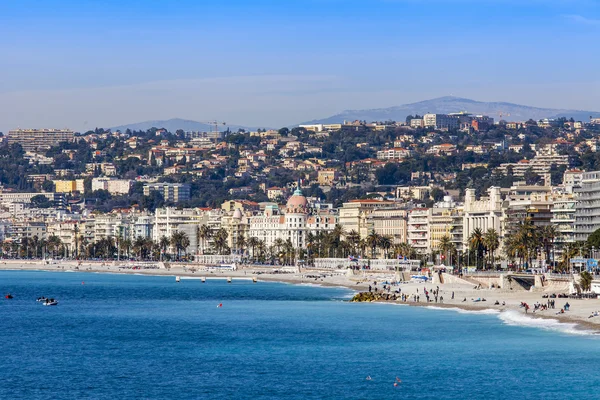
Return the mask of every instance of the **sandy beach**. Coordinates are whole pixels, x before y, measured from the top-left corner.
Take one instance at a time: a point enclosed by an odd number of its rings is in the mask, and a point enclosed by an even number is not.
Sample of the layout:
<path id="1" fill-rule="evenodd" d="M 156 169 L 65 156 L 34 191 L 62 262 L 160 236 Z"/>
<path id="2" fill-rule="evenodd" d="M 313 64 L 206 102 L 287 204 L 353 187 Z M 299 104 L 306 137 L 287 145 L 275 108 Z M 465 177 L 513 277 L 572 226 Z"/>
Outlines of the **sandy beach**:
<path id="1" fill-rule="evenodd" d="M 579 330 L 594 331 L 600 333 L 600 316 L 589 318 L 596 311 L 600 311 L 600 299 L 575 299 L 555 298 L 555 309 L 533 311 L 536 303 L 547 304 L 548 299 L 541 296 L 562 293 L 550 290 L 533 292 L 521 290 L 517 291 L 483 288 L 477 290 L 473 284 L 451 283 L 436 284 L 428 283 L 403 283 L 391 286 L 390 293 L 397 291 L 408 296 L 408 301 L 386 301 L 390 303 L 400 303 L 412 306 L 453 309 L 459 312 L 479 312 L 499 314 L 501 319 L 508 324 L 539 326 L 543 328 L 560 324 L 562 329 L 575 333 Z M 150 269 L 134 269 L 136 262 L 93 262 L 57 261 L 51 262 L 20 260 L 5 260 L 0 262 L 0 270 L 42 270 L 58 272 L 75 271 L 79 272 L 136 274 L 180 277 L 184 280 L 189 277 L 212 279 L 251 279 L 255 278 L 259 281 L 272 281 L 293 284 L 308 284 L 343 287 L 359 292 L 367 292 L 370 286 L 372 291 L 382 292 L 384 283 L 394 281 L 394 274 L 374 271 L 352 275 L 343 270 L 324 270 L 304 269 L 300 271 L 289 268 L 282 269 L 275 273 L 274 267 L 244 266 L 235 271 L 208 270 L 197 264 L 186 264 L 170 263 L 166 268 Z M 431 293 L 439 288 L 438 302 L 433 301 L 426 303 L 424 289 Z M 568 301 L 570 309 L 563 314 L 558 314 Z M 528 303 L 531 308 L 526 314 L 521 302 Z M 421 297 L 419 302 L 413 301 L 413 294 Z M 539 319 L 546 320 L 543 324 Z"/>

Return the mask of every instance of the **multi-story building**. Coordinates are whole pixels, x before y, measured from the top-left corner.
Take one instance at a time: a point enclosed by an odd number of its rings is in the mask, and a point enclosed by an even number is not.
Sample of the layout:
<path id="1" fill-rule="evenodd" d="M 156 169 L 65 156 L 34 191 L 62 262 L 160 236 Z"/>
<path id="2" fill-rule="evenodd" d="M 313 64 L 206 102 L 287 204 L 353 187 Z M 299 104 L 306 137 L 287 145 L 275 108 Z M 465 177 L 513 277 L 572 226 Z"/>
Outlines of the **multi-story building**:
<path id="1" fill-rule="evenodd" d="M 320 232 L 328 232 L 334 229 L 337 221 L 333 213 L 326 209 L 321 209 L 311 206 L 299 187 L 288 200 L 286 205 L 285 210 L 280 210 L 278 206 L 274 204 L 270 204 L 266 206 L 263 212 L 249 217 L 249 229 L 248 233 L 249 237 L 256 237 L 264 242 L 266 246 L 273 246 L 276 240 L 280 239 L 286 242 L 289 240 L 295 248 L 306 248 L 308 233 L 315 235 Z"/>
<path id="2" fill-rule="evenodd" d="M 52 221 L 47 224 L 47 237 L 55 236 L 59 238 L 66 249 L 68 254 L 73 254 L 80 249 L 84 238 L 84 233 L 79 221 Z"/>
<path id="3" fill-rule="evenodd" d="M 11 238 L 19 242 L 24 238 L 32 239 L 37 238 L 38 240 L 47 239 L 47 228 L 45 222 L 31 221 L 33 222 L 25 221 L 19 221 L 12 224 L 10 234 Z"/>
<path id="4" fill-rule="evenodd" d="M 452 116 L 445 114 L 424 114 L 423 119 L 423 126 L 437 129 L 441 130 L 445 130 L 458 129 L 460 121 L 456 116 Z"/>
<path id="5" fill-rule="evenodd" d="M 139 237 L 146 238 L 153 238 L 154 215 L 149 214 L 145 213 L 141 213 L 134 216 L 132 220 L 132 226 L 130 230 L 131 234 L 131 239 L 134 240 Z"/>
<path id="6" fill-rule="evenodd" d="M 572 195 L 565 195 L 554 200 L 553 203 L 551 223 L 556 227 L 557 234 L 554 240 L 555 253 L 561 254 L 565 245 L 575 242 L 575 217 L 577 201 Z"/>
<path id="7" fill-rule="evenodd" d="M 121 212 L 114 212 L 112 213 L 95 215 L 93 219 L 94 223 L 93 230 L 93 241 L 96 242 L 102 239 L 111 238 L 131 238 L 131 227 L 129 215 Z"/>
<path id="8" fill-rule="evenodd" d="M 396 148 L 385 149 L 377 152 L 377 158 L 384 160 L 392 160 L 403 159 L 412 156 L 412 151 L 408 149 L 394 147 Z"/>
<path id="9" fill-rule="evenodd" d="M 367 223 L 371 231 L 381 236 L 389 237 L 391 239 L 393 244 L 406 243 L 407 241 L 407 222 L 408 214 L 407 210 L 398 208 L 391 209 L 387 209 L 374 209 L 367 217 Z"/>
<path id="10" fill-rule="evenodd" d="M 365 238 L 371 233 L 372 227 L 368 220 L 368 216 L 376 210 L 397 208 L 396 203 L 389 201 L 385 201 L 370 199 L 356 199 L 342 204 L 344 205 L 339 210 L 339 223 L 343 228 L 346 233 L 353 231 L 357 232 L 361 238 Z"/>
<path id="11" fill-rule="evenodd" d="M 76 180 L 54 180 L 53 182 L 55 186 L 55 193 L 70 193 L 77 192 L 84 193 L 84 179 L 78 179 Z"/>
<path id="12" fill-rule="evenodd" d="M 600 228 L 600 171 L 584 172 L 580 188 L 575 188 L 575 192 L 578 202 L 576 206 L 575 219 L 575 241 L 586 241 L 589 235 Z"/>
<path id="13" fill-rule="evenodd" d="M 502 233 L 502 224 L 503 214 L 501 192 L 499 187 L 491 187 L 488 189 L 489 197 L 482 197 L 476 201 L 475 193 L 475 189 L 467 189 L 465 195 L 463 226 L 463 240 L 464 248 L 468 248 L 468 239 L 475 229 L 479 229 L 484 233 L 490 229 L 494 229 L 500 236 Z"/>
<path id="14" fill-rule="evenodd" d="M 180 231 L 180 227 L 184 225 L 194 224 L 199 225 L 201 216 L 198 210 L 189 208 L 183 209 L 179 209 L 172 207 L 167 207 L 165 208 L 158 208 L 155 210 L 153 231 L 152 232 L 154 241 L 159 241 L 162 237 L 170 238 L 174 232 Z"/>
<path id="15" fill-rule="evenodd" d="M 407 231 L 407 242 L 418 252 L 422 254 L 429 253 L 430 248 L 429 233 L 429 226 L 430 210 L 427 208 L 413 208 L 408 212 Z"/>
<path id="16" fill-rule="evenodd" d="M 534 156 L 531 160 L 523 159 L 516 163 L 504 163 L 497 167 L 498 171 L 506 175 L 511 171 L 514 176 L 522 177 L 529 170 L 540 175 L 544 175 L 550 173 L 552 165 L 561 166 L 570 166 L 570 159 L 569 155 L 549 154 L 541 154 Z"/>
<path id="17" fill-rule="evenodd" d="M 119 195 L 128 195 L 132 185 L 132 181 L 123 179 L 98 178 L 94 178 L 92 181 L 92 191 L 101 190 L 107 190 L 110 194 Z"/>
<path id="18" fill-rule="evenodd" d="M 190 191 L 191 187 L 189 184 L 171 183 L 155 183 L 151 184 L 144 184 L 143 191 L 145 196 L 149 196 L 151 192 L 157 191 L 162 195 L 165 201 L 175 203 L 186 201 L 190 199 Z"/>
<path id="19" fill-rule="evenodd" d="M 503 237 L 508 237 L 516 233 L 520 225 L 527 222 L 536 227 L 541 227 L 550 225 L 553 216 L 552 211 L 553 202 L 548 194 L 542 193 L 533 193 L 521 195 L 508 195 L 505 202 L 504 216 L 502 234 Z"/>
<path id="20" fill-rule="evenodd" d="M 46 150 L 52 147 L 57 146 L 62 142 L 72 142 L 74 137 L 74 132 L 67 129 L 17 129 L 8 131 L 8 143 L 11 144 L 17 143 L 21 145 L 25 151 L 35 151 Z"/>
<path id="21" fill-rule="evenodd" d="M 0 203 L 6 204 L 7 203 L 31 203 L 31 199 L 36 196 L 42 195 L 46 197 L 49 201 L 53 202 L 56 207 L 61 208 L 66 207 L 66 199 L 63 193 L 50 193 L 46 192 L 40 193 L 35 193 L 29 192 L 25 193 L 15 192 L 0 192 Z"/>
<path id="22" fill-rule="evenodd" d="M 333 168 L 325 168 L 318 171 L 318 181 L 320 185 L 328 186 L 336 183 L 339 179 L 339 172 L 337 169 Z"/>

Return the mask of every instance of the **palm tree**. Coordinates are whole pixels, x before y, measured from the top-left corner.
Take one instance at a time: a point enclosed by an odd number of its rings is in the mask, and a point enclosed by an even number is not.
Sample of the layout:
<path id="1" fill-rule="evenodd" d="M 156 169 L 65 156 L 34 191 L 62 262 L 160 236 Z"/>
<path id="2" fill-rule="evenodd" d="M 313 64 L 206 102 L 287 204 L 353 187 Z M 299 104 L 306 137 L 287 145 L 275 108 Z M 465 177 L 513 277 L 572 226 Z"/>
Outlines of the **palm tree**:
<path id="1" fill-rule="evenodd" d="M 351 250 L 354 254 L 352 255 L 356 256 L 357 254 L 358 249 L 360 241 L 360 237 L 359 233 L 355 230 L 351 230 L 346 236 L 346 241 L 350 244 Z"/>
<path id="2" fill-rule="evenodd" d="M 56 254 L 58 250 L 61 246 L 62 244 L 61 240 L 58 236 L 54 235 L 53 235 L 48 238 L 47 243 L 47 247 L 49 252 L 51 253 L 53 258 L 56 258 Z"/>
<path id="3" fill-rule="evenodd" d="M 381 236 L 375 232 L 373 231 L 367 236 L 366 241 L 367 246 L 371 249 L 371 258 L 375 258 L 375 256 L 376 250 L 379 246 L 381 242 Z"/>
<path id="4" fill-rule="evenodd" d="M 190 241 L 188 235 L 184 232 L 174 231 L 171 236 L 170 241 L 171 246 L 176 250 L 177 260 L 180 260 L 181 251 L 185 251 L 190 245 Z"/>
<path id="5" fill-rule="evenodd" d="M 202 254 L 204 254 L 206 246 L 206 241 L 211 237 L 213 232 L 212 231 L 209 227 L 208 225 L 200 225 L 198 228 L 198 234 L 197 232 L 198 237 L 201 241 Z"/>
<path id="6" fill-rule="evenodd" d="M 580 276 L 579 285 L 582 291 L 586 292 L 591 290 L 591 286 L 593 278 L 593 277 L 590 273 L 586 271 L 581 271 Z"/>
<path id="7" fill-rule="evenodd" d="M 312 263 L 313 256 L 315 244 L 315 235 L 310 231 L 309 231 L 306 236 L 307 250 L 307 257 L 308 261 Z"/>
<path id="8" fill-rule="evenodd" d="M 256 237 L 250 237 L 248 240 L 248 245 L 252 250 L 252 258 L 254 262 L 256 258 L 256 247 L 257 247 L 259 243 L 259 239 Z"/>
<path id="9" fill-rule="evenodd" d="M 264 241 L 260 240 L 258 240 L 256 247 L 258 251 L 259 256 L 259 260 L 263 262 L 265 261 L 266 250 L 266 246 Z"/>
<path id="10" fill-rule="evenodd" d="M 221 228 L 214 234 L 213 239 L 213 244 L 218 255 L 219 254 L 225 254 L 229 248 L 228 243 L 228 234 L 226 230 L 222 228 Z"/>
<path id="11" fill-rule="evenodd" d="M 394 256 L 397 258 L 401 257 L 405 257 L 408 259 L 414 258 L 414 257 L 416 253 L 415 249 L 409 244 L 407 243 L 399 243 L 394 246 Z"/>
<path id="12" fill-rule="evenodd" d="M 295 255 L 295 250 L 293 245 L 290 239 L 289 238 L 285 241 L 284 246 L 284 256 L 285 262 L 287 265 L 291 265 L 294 259 Z"/>
<path id="13" fill-rule="evenodd" d="M 133 243 L 133 244 L 132 248 L 134 253 L 140 260 L 143 259 L 143 256 L 145 248 L 145 242 L 146 242 L 144 238 L 140 236 L 138 236 Z"/>
<path id="14" fill-rule="evenodd" d="M 158 243 L 158 247 L 160 248 L 161 252 L 161 259 L 163 258 L 168 248 L 170 243 L 169 239 L 165 236 L 161 237 Z"/>
<path id="15" fill-rule="evenodd" d="M 132 246 L 132 243 L 130 239 L 126 238 L 124 239 L 122 239 L 120 243 L 120 248 L 121 254 L 125 254 L 128 259 L 130 255 L 130 250 Z"/>
<path id="16" fill-rule="evenodd" d="M 488 251 L 490 255 L 490 264 L 493 269 L 494 263 L 494 253 L 498 248 L 500 243 L 499 240 L 499 236 L 496 230 L 490 227 L 483 236 L 482 241 L 483 239 L 483 244 Z"/>
<path id="17" fill-rule="evenodd" d="M 389 251 L 392 245 L 392 241 L 390 237 L 386 236 L 381 236 L 379 242 L 379 246 L 383 251 L 384 249 L 384 258 L 387 259 Z"/>
<path id="18" fill-rule="evenodd" d="M 244 249 L 246 245 L 246 239 L 243 233 L 243 232 L 238 235 L 237 244 L 237 249 L 239 254 L 243 255 L 244 253 Z"/>
<path id="19" fill-rule="evenodd" d="M 453 244 L 449 235 L 445 235 L 439 239 L 438 248 L 440 252 L 444 255 L 444 259 L 447 260 L 449 251 L 453 248 Z"/>
<path id="20" fill-rule="evenodd" d="M 273 242 L 273 246 L 275 251 L 275 257 L 279 258 L 280 256 L 281 250 L 285 245 L 284 239 L 278 238 Z"/>
<path id="21" fill-rule="evenodd" d="M 543 245 L 545 256 L 546 262 L 549 262 L 551 259 L 550 255 L 554 247 L 554 241 L 558 234 L 558 230 L 556 225 L 549 225 L 541 227 L 540 234 Z M 554 257 L 552 257 L 552 261 L 554 261 Z"/>
<path id="22" fill-rule="evenodd" d="M 480 266 L 480 261 L 483 257 L 483 252 L 484 248 L 483 241 L 483 231 L 479 228 L 475 228 L 469 237 L 469 246 L 471 250 L 476 252 L 476 262 L 478 269 Z"/>

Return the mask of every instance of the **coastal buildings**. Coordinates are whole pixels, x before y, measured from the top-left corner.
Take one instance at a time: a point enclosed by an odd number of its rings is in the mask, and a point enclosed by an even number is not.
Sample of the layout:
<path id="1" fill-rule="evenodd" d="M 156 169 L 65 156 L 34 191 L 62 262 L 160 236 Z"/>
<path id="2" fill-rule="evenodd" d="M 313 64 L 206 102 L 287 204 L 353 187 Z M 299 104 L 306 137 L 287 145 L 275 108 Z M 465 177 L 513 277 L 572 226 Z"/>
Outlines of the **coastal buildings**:
<path id="1" fill-rule="evenodd" d="M 72 142 L 74 137 L 74 132 L 68 129 L 17 129 L 8 131 L 8 143 L 12 144 L 16 143 L 20 144 L 25 151 L 38 151 L 47 150 L 54 146 L 58 145 L 62 142 Z"/>
<path id="2" fill-rule="evenodd" d="M 155 183 L 153 184 L 145 184 L 143 190 L 144 196 L 149 196 L 152 192 L 156 192 L 160 193 L 165 201 L 170 202 L 177 203 L 189 200 L 190 198 L 190 184 L 166 183 Z"/>
<path id="3" fill-rule="evenodd" d="M 554 243 L 559 252 L 567 245 L 575 242 L 575 218 L 577 202 L 572 194 L 555 199 L 553 202 L 551 223 L 556 227 L 557 233 Z"/>
<path id="4" fill-rule="evenodd" d="M 132 181 L 130 180 L 117 179 L 105 178 L 94 178 L 91 183 L 91 187 L 92 191 L 101 190 L 107 190 L 110 194 L 119 195 L 125 195 L 129 193 L 132 185 Z"/>
<path id="5" fill-rule="evenodd" d="M 76 180 L 54 180 L 53 182 L 55 186 L 55 193 L 69 193 L 78 192 L 83 193 L 84 189 L 84 179 L 78 179 Z"/>
<path id="6" fill-rule="evenodd" d="M 499 187 L 490 187 L 488 191 L 489 196 L 475 200 L 475 189 L 467 189 L 465 195 L 463 225 L 464 243 L 464 247 L 468 248 L 467 239 L 475 229 L 479 229 L 484 233 L 489 229 L 493 229 L 500 234 L 502 231 L 502 225 L 503 213 L 501 192 Z"/>
<path id="7" fill-rule="evenodd" d="M 412 208 L 408 214 L 407 229 L 407 241 L 419 254 L 428 254 L 430 247 L 430 237 L 429 232 L 430 214 L 430 210 L 426 208 Z"/>
<path id="8" fill-rule="evenodd" d="M 445 114 L 424 114 L 423 119 L 423 126 L 426 127 L 442 130 L 459 129 L 459 118 Z"/>
<path id="9" fill-rule="evenodd" d="M 574 228 L 575 241 L 585 241 L 590 234 L 600 228 L 600 171 L 595 171 L 591 172 L 585 172 L 582 176 L 581 187 L 574 190 L 577 197 Z"/>

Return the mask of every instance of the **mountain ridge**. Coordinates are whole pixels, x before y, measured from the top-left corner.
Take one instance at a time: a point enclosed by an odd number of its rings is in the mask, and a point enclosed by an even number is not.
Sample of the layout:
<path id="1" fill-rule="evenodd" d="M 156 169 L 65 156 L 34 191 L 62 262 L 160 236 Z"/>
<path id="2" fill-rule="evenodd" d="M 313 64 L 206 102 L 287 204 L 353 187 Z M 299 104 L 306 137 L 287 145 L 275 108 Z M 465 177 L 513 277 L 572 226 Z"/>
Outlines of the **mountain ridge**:
<path id="1" fill-rule="evenodd" d="M 600 116 L 600 112 L 594 111 L 546 108 L 518 104 L 507 102 L 486 102 L 452 96 L 446 96 L 437 98 L 390 107 L 358 110 L 346 110 L 332 116 L 305 122 L 301 124 L 336 123 L 340 123 L 344 121 L 365 120 L 369 122 L 374 121 L 383 121 L 387 120 L 404 121 L 407 115 L 431 113 L 448 113 L 464 111 L 474 114 L 483 114 L 492 117 L 496 120 L 503 119 L 509 121 L 523 121 L 531 119 L 538 120 L 544 118 L 572 117 L 576 120 L 586 120 L 591 116 Z"/>
<path id="2" fill-rule="evenodd" d="M 151 120 L 121 125 L 109 128 L 113 131 L 119 131 L 124 132 L 128 129 L 135 131 L 145 131 L 151 128 L 163 128 L 170 132 L 174 133 L 179 129 L 186 131 L 206 131 L 210 132 L 214 130 L 214 125 L 186 119 L 178 118 L 173 118 L 165 120 Z M 239 129 L 243 129 L 247 131 L 253 131 L 259 128 L 239 125 L 225 125 L 219 124 L 219 130 L 223 131 L 228 128 L 235 133 Z"/>

